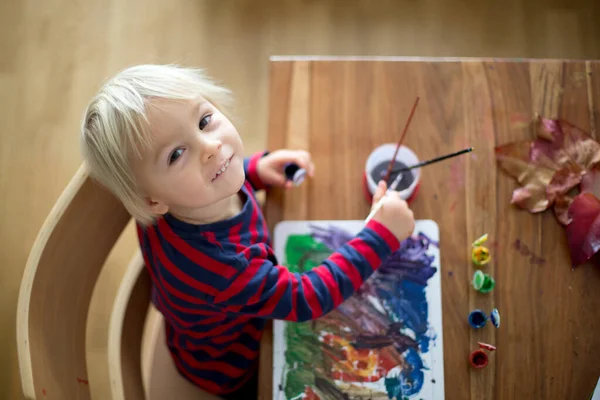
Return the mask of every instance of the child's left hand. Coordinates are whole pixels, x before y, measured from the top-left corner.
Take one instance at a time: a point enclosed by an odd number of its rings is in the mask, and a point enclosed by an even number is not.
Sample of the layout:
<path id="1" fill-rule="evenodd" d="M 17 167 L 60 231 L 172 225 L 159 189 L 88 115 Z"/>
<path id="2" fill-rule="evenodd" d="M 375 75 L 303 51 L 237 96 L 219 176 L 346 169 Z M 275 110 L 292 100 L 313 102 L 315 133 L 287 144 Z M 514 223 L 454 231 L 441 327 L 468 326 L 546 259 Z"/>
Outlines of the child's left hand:
<path id="1" fill-rule="evenodd" d="M 293 183 L 287 180 L 284 171 L 285 165 L 289 163 L 295 163 L 306 170 L 309 177 L 313 177 L 314 173 L 314 165 L 311 160 L 311 156 L 309 152 L 301 150 L 290 150 L 285 149 L 274 151 L 263 157 L 257 162 L 257 173 L 262 182 L 268 186 L 289 188 L 293 187 Z"/>

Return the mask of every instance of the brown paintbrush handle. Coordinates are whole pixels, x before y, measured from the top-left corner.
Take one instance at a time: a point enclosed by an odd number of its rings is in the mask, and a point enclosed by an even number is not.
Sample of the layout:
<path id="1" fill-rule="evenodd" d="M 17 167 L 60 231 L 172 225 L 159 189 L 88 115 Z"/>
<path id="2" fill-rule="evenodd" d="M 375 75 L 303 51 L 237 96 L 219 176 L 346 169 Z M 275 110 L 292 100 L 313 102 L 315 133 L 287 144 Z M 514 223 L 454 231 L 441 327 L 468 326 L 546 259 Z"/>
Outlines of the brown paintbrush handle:
<path id="1" fill-rule="evenodd" d="M 399 140 L 396 147 L 394 154 L 388 166 L 385 178 L 384 179 L 387 185 L 392 169 L 393 165 L 395 162 L 396 158 L 399 148 L 403 142 L 409 127 L 411 121 L 419 101 L 418 95 L 414 104 L 408 119 L 405 125 L 402 135 Z"/>

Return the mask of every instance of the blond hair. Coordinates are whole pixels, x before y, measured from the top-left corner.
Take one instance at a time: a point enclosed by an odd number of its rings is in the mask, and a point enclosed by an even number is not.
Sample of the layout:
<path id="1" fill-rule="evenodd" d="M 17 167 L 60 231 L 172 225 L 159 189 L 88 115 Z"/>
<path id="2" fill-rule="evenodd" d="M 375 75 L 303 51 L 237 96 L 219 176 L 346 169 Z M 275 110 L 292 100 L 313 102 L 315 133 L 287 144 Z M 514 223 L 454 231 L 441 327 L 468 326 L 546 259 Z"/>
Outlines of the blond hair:
<path id="1" fill-rule="evenodd" d="M 150 211 L 148 205 L 140 193 L 131 165 L 131 158 L 140 155 L 140 146 L 148 146 L 150 139 L 146 110 L 150 99 L 155 98 L 178 100 L 185 100 L 203 97 L 225 114 L 230 104 L 231 99 L 229 90 L 216 84 L 200 69 L 186 68 L 175 65 L 140 65 L 125 69 L 105 83 L 87 107 L 82 125 L 81 136 L 81 144 L 84 161 L 87 165 L 90 175 L 111 191 L 122 202 L 133 218 L 145 225 L 153 223 L 156 217 Z"/>

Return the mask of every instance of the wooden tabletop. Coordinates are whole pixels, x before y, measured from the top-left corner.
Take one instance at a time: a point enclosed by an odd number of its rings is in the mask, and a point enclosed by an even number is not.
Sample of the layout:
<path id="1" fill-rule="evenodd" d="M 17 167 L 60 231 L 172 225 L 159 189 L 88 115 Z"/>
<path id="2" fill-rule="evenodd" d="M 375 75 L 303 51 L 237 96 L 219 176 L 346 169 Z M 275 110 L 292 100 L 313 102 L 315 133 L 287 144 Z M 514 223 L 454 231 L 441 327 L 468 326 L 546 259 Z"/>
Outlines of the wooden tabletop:
<path id="1" fill-rule="evenodd" d="M 422 160 L 474 145 L 476 152 L 424 168 L 421 187 L 411 207 L 417 219 L 434 219 L 440 226 L 445 384 L 446 399 L 588 399 L 600 375 L 600 269 L 587 264 L 572 271 L 565 230 L 557 221 L 552 211 L 534 215 L 510 205 L 511 194 L 517 183 L 496 168 L 494 146 L 532 137 L 528 125 L 537 113 L 547 117 L 563 118 L 600 136 L 600 63 L 587 61 L 464 59 L 365 59 L 273 58 L 270 69 L 269 149 L 299 148 L 311 151 L 316 167 L 316 176 L 291 192 L 272 191 L 267 197 L 266 216 L 271 229 L 280 220 L 364 219 L 371 207 L 362 194 L 361 180 L 367 155 L 382 143 L 396 143 L 416 96 L 421 98 L 404 144 L 413 149 Z M 496 288 L 489 294 L 479 294 L 469 285 L 474 269 L 470 261 L 470 243 L 485 232 L 490 235 L 493 263 L 483 268 L 496 279 Z M 272 333 L 267 329 L 261 348 L 261 399 L 270 399 L 272 391 Z M 477 307 L 489 313 L 495 306 L 501 314 L 501 328 L 471 329 L 467 322 L 468 313 Z M 473 371 L 467 359 L 479 340 L 498 346 L 485 369 Z"/>

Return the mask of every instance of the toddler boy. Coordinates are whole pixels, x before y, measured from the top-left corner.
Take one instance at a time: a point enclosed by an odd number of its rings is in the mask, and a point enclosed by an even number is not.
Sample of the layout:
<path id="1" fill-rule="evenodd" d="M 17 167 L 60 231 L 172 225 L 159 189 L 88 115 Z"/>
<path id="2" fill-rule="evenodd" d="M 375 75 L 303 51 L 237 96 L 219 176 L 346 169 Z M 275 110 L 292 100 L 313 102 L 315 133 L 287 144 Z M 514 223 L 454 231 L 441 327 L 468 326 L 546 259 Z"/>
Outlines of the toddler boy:
<path id="1" fill-rule="evenodd" d="M 137 221 L 139 242 L 153 285 L 152 301 L 164 316 L 168 346 L 177 369 L 186 378 L 201 388 L 227 399 L 256 398 L 259 343 L 266 319 L 304 321 L 318 318 L 329 312 L 353 294 L 414 229 L 414 217 L 406 203 L 394 192 L 387 196 L 385 205 L 357 235 L 314 269 L 302 274 L 292 273 L 279 264 L 272 249 L 267 226 L 255 197 L 256 191 L 276 186 L 290 188 L 283 171 L 287 163 L 294 162 L 313 175 L 314 167 L 309 153 L 302 150 L 278 150 L 245 156 L 240 136 L 226 115 L 230 93 L 210 80 L 201 70 L 168 65 L 140 65 L 120 72 L 103 86 L 87 108 L 82 129 L 82 150 L 91 175 L 115 194 Z M 377 202 L 385 193 L 386 185 L 381 181 L 373 202 Z M 323 201 L 337 201 L 333 197 Z"/>

